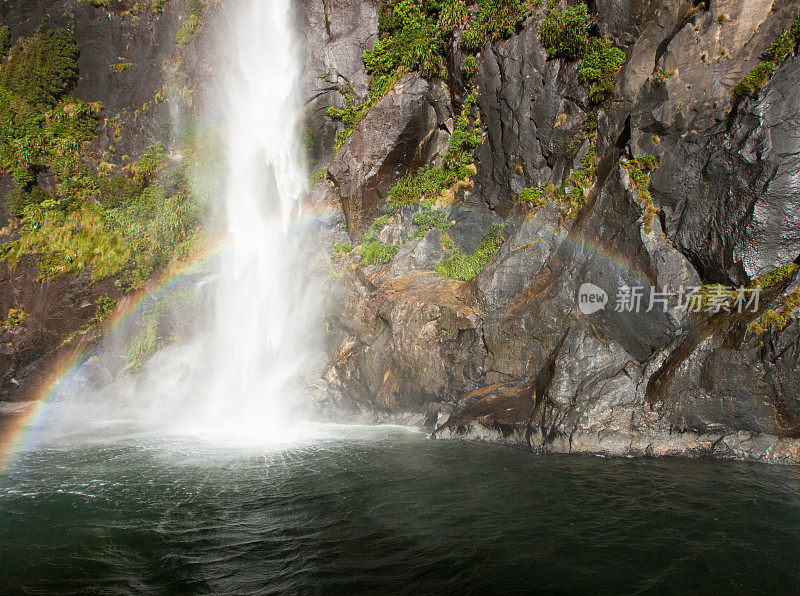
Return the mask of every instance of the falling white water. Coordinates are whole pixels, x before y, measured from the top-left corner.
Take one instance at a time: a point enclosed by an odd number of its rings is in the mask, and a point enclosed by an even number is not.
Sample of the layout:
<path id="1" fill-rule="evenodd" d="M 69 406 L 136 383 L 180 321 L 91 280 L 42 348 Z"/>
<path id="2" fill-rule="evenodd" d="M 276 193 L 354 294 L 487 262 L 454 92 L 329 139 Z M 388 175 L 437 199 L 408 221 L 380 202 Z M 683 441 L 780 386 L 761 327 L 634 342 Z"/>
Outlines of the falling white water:
<path id="1" fill-rule="evenodd" d="M 292 406 L 293 382 L 304 361 L 297 331 L 304 324 L 296 272 L 286 231 L 290 219 L 296 212 L 308 178 L 298 137 L 302 103 L 300 97 L 301 64 L 296 45 L 291 0 L 243 0 L 235 5 L 231 58 L 222 83 L 228 131 L 227 152 L 229 171 L 225 200 L 229 246 L 223 257 L 217 290 L 214 329 L 211 339 L 214 348 L 213 377 L 208 404 L 211 416 L 231 418 L 241 425 L 243 417 L 258 424 L 280 425 Z"/>
<path id="2" fill-rule="evenodd" d="M 136 428 L 148 433 L 168 433 L 220 441 L 224 445 L 282 445 L 320 434 L 317 428 L 298 420 L 305 400 L 304 386 L 315 374 L 320 322 L 319 286 L 322 276 L 311 269 L 315 251 L 314 231 L 295 224 L 308 177 L 299 136 L 302 111 L 300 53 L 296 40 L 291 0 L 241 0 L 224 5 L 216 42 L 219 46 L 216 85 L 205 91 L 212 97 L 211 119 L 226 130 L 225 161 L 228 165 L 224 194 L 214 200 L 225 202 L 220 222 L 211 222 L 214 229 L 221 227 L 227 240 L 219 262 L 183 279 L 180 289 L 159 299 L 167 327 L 188 329 L 179 339 L 161 348 L 134 374 L 114 374 L 144 327 L 143 317 L 107 336 L 98 354 L 62 385 L 51 409 L 52 436 L 64 436 L 87 426 L 106 438 L 110 428 Z"/>

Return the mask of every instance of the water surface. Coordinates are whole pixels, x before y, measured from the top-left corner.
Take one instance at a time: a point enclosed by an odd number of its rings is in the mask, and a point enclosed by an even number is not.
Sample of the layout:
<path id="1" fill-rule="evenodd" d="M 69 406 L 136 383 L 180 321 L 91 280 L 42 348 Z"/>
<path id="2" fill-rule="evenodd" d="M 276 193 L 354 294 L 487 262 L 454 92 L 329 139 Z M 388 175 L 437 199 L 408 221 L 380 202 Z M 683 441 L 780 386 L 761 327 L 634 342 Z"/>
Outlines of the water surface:
<path id="1" fill-rule="evenodd" d="M 762 592 L 770 593 L 800 590 L 800 510 L 798 469 L 716 461 L 603 459 L 587 457 L 541 456 L 485 445 L 431 441 L 422 434 L 396 427 L 324 427 L 298 441 L 277 445 L 228 447 L 213 441 L 116 429 L 116 439 L 71 438 L 28 448 L 0 478 L 0 592 L 123 593 L 159 592 L 240 593 L 361 591 L 478 593 L 565 590 Z"/>

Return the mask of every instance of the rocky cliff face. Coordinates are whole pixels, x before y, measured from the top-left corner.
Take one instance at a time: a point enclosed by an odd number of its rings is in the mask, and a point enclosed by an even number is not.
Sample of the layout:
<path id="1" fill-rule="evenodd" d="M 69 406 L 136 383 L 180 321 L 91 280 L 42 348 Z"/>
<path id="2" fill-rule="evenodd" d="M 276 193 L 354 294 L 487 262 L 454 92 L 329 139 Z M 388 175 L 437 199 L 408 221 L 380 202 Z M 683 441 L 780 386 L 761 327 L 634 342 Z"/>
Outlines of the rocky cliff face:
<path id="1" fill-rule="evenodd" d="M 414 411 L 426 419 L 437 437 L 466 437 L 518 442 L 535 450 L 627 454 L 705 454 L 772 461 L 798 462 L 800 429 L 796 266 L 800 251 L 796 215 L 800 193 L 800 129 L 796 37 L 768 77 L 744 93 L 734 87 L 760 64 L 781 32 L 790 30 L 800 10 L 800 2 L 726 0 L 708 3 L 612 0 L 590 3 L 594 23 L 590 35 L 604 36 L 624 52 L 624 61 L 613 79 L 613 96 L 593 102 L 574 61 L 548 55 L 540 33 L 549 8 L 537 6 L 510 38 L 490 40 L 478 51 L 474 76 L 483 138 L 474 153 L 474 176 L 420 206 L 393 202 L 390 190 L 399 178 L 437 160 L 438 134 L 451 135 L 467 89 L 458 32 L 447 53 L 448 73 L 443 79 L 404 78 L 370 110 L 331 159 L 327 177 L 313 189 L 319 200 L 341 205 L 350 236 L 333 232 L 329 241 L 335 282 L 331 284 L 328 344 L 332 365 L 314 391 L 324 410 L 347 409 L 390 417 Z M 450 278 L 439 264 L 455 253 L 471 254 L 497 223 L 503 224 L 502 244 L 483 269 L 466 281 Z M 577 301 L 582 284 L 592 283 L 609 297 L 605 309 L 584 315 Z M 762 286 L 759 303 L 738 313 L 732 291 L 722 297 L 717 286 Z M 615 307 L 623 287 L 642 288 L 640 312 Z M 363 254 L 373 239 L 395 248 L 379 263 Z M 700 296 L 696 313 L 677 302 L 679 288 Z M 670 292 L 667 306 L 648 309 L 653 292 Z M 590 152 L 597 156 L 587 185 L 579 176 Z M 566 204 L 559 187 L 569 196 L 577 186 L 586 191 L 580 201 Z M 316 53 L 336 52 L 320 29 Z M 420 225 L 431 211 L 441 213 L 440 225 Z M 366 232 L 359 254 L 340 243 L 357 242 Z M 365 9 L 355 0 L 347 15 Z M 596 118 L 596 138 L 586 120 Z"/>
<path id="2" fill-rule="evenodd" d="M 77 46 L 76 75 L 69 84 L 64 104 L 73 100 L 94 106 L 97 126 L 90 141 L 72 149 L 91 184 L 110 179 L 126 193 L 142 191 L 144 181 L 128 188 L 133 176 L 131 165 L 158 142 L 172 150 L 174 118 L 196 99 L 193 90 L 209 77 L 201 48 L 210 31 L 204 31 L 198 14 L 207 4 L 178 1 L 137 3 L 117 0 L 101 3 L 72 0 L 44 0 L 36 2 L 3 3 L 0 7 L 0 22 L 16 49 L 41 31 L 67 31 Z M 16 263 L 4 253 L 0 271 L 3 350 L 0 359 L 0 400 L 24 400 L 32 398 L 60 363 L 100 338 L 98 325 L 133 288 L 123 280 L 124 269 L 109 275 L 99 274 L 97 263 L 76 263 L 63 274 L 45 273 L 43 263 L 49 257 L 60 262 L 84 258 L 69 255 L 76 243 L 57 246 L 52 236 L 42 255 L 31 249 Z M 36 179 L 30 184 L 13 179 L 9 172 L 0 172 L 0 196 L 3 200 L 1 243 L 4 249 L 26 234 L 25 221 L 9 216 L 11 196 L 20 189 L 48 200 L 74 205 L 117 205 L 119 197 L 92 187 L 84 198 L 51 168 L 48 158 L 32 157 Z M 74 239 L 88 226 L 85 219 L 79 218 L 69 233 Z M 197 19 L 191 28 L 186 25 L 193 10 Z M 157 270 L 147 269 L 145 277 L 159 277 Z M 39 133 L 35 125 L 29 137 Z M 16 157 L 11 149 L 3 154 Z M 56 58 L 44 55 L 44 62 Z M 137 280 L 139 288 L 147 279 Z"/>
<path id="3" fill-rule="evenodd" d="M 319 238 L 329 265 L 325 346 L 330 364 L 310 392 L 324 415 L 416 421 L 429 426 L 435 436 L 513 442 L 537 451 L 582 452 L 622 455 L 691 454 L 798 463 L 800 456 L 800 324 L 794 316 L 800 299 L 795 263 L 800 257 L 800 119 L 797 0 L 597 0 L 593 2 L 462 2 L 404 3 L 402 14 L 376 0 L 303 0 L 296 6 L 306 49 L 307 148 L 315 173 L 308 199 L 336 213 Z M 182 105 L 204 108 L 203 84 L 216 75 L 203 44 L 212 38 L 225 2 L 94 2 L 55 0 L 0 6 L 0 16 L 13 41 L 44 28 L 71 30 L 79 50 L 74 98 L 104 106 L 84 162 L 129 179 L 136 177 L 128 163 L 168 136 Z M 25 399 L 63 354 L 78 331 L 90 342 L 102 307 L 125 296 L 121 273 L 98 278 L 93 267 L 45 277 L 34 252 L 2 272 L 3 344 L 0 399 Z M 47 168 L 39 168 L 31 188 L 57 196 L 60 180 Z M 763 287 L 758 300 L 738 309 L 736 287 Z M 599 310 L 580 308 L 582 286 L 608 302 Z M 578 39 L 545 33 L 572 18 Z M 23 232 L 13 220 L 2 240 L 13 241 Z M 7 174 L 0 182 L 5 197 L 15 186 Z M 86 201 L 106 205 L 109 197 L 100 195 Z"/>

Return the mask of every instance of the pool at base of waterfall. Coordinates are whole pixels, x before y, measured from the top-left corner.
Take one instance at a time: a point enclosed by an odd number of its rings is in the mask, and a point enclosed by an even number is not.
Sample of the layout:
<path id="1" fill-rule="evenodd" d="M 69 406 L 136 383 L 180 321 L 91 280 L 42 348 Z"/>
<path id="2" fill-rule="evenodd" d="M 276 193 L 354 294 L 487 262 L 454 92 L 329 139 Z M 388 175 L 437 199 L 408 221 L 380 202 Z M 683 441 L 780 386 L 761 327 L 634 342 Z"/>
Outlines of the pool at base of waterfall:
<path id="1" fill-rule="evenodd" d="M 637 591 L 788 592 L 800 587 L 800 471 L 795 468 L 720 461 L 667 459 L 607 459 L 579 456 L 540 456 L 497 446 L 429 440 L 424 434 L 404 428 L 326 425 L 293 441 L 235 446 L 190 435 L 166 435 L 146 429 L 121 427 L 27 445 L 0 475 L 0 593 L 151 593 L 422 592 Z"/>

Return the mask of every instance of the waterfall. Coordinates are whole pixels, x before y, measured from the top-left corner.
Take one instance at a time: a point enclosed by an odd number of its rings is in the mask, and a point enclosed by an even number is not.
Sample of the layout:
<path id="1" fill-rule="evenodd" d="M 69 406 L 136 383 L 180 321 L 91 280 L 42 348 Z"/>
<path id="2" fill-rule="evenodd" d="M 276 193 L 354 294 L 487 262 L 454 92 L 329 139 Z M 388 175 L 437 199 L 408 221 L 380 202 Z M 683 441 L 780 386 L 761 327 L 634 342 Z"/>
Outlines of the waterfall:
<path id="1" fill-rule="evenodd" d="M 296 41 L 290 0 L 244 0 L 234 5 L 231 63 L 223 66 L 221 89 L 227 128 L 228 181 L 224 199 L 229 245 L 222 259 L 216 294 L 214 328 L 211 335 L 213 380 L 209 402 L 211 416 L 235 415 L 231 407 L 249 419 L 274 420 L 285 417 L 290 403 L 291 384 L 304 360 L 298 330 L 309 317 L 302 309 L 304 289 L 295 262 L 295 249 L 286 232 L 291 217 L 296 214 L 308 179 L 299 138 L 301 111 L 300 87 L 302 68 Z"/>
<path id="2" fill-rule="evenodd" d="M 207 222 L 212 236 L 221 235 L 223 248 L 218 259 L 202 261 L 202 270 L 181 278 L 182 286 L 148 302 L 172 328 L 186 329 L 178 340 L 172 340 L 148 357 L 143 368 L 130 374 L 125 368 L 125 355 L 145 329 L 144 314 L 106 336 L 98 352 L 58 391 L 62 409 L 55 417 L 57 435 L 67 428 L 78 428 L 74 418 L 98 427 L 119 422 L 195 436 L 220 436 L 226 442 L 279 442 L 297 437 L 304 386 L 314 373 L 320 323 L 319 285 L 322 277 L 310 267 L 315 257 L 315 232 L 297 223 L 308 178 L 300 138 L 303 105 L 301 100 L 302 64 L 290 0 L 239 0 L 223 7 L 214 42 L 221 47 L 214 60 L 215 83 L 203 91 L 211 100 L 203 116 L 224 132 L 225 191 L 213 198 L 212 221 Z"/>

